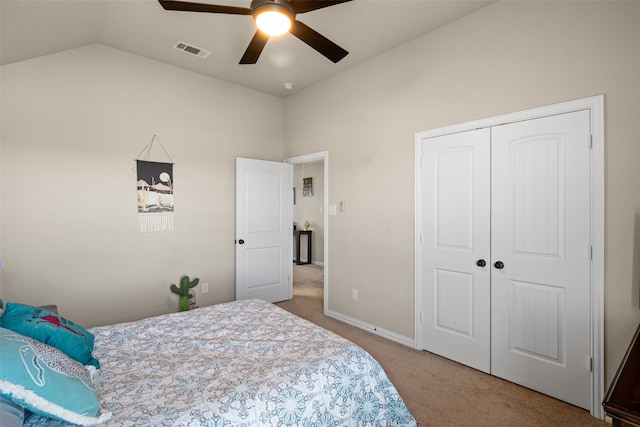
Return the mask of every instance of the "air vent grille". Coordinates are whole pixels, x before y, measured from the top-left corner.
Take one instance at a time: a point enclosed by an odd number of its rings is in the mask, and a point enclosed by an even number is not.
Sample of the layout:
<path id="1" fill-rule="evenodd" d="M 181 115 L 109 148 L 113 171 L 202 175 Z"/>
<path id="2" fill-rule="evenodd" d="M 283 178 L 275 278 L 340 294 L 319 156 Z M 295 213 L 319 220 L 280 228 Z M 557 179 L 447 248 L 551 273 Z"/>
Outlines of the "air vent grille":
<path id="1" fill-rule="evenodd" d="M 197 47 L 181 41 L 179 41 L 174 45 L 174 49 L 196 56 L 202 59 L 207 58 L 211 52 L 205 49 Z"/>

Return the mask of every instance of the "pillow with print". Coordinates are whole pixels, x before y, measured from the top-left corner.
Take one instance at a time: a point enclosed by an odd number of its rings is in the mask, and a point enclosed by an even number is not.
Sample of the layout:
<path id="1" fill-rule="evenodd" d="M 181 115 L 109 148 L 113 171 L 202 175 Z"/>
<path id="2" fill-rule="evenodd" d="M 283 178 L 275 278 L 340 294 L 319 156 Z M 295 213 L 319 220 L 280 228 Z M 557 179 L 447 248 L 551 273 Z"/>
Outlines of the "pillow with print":
<path id="1" fill-rule="evenodd" d="M 98 397 L 93 388 L 89 372 L 87 368 L 57 349 L 41 342 L 4 328 L 0 328 L 0 347 L 2 362 L 0 366 L 0 397 L 7 399 L 34 413 L 59 420 L 81 425 L 95 425 L 110 419 L 111 413 L 101 413 Z"/>
<path id="2" fill-rule="evenodd" d="M 6 303 L 4 314 L 0 319 L 0 327 L 8 329 L 42 342 L 58 349 L 84 365 L 92 365 L 97 368 L 101 367 L 99 361 L 93 357 L 94 335 L 80 326 L 60 316 L 56 313 L 42 308 L 16 303 Z"/>

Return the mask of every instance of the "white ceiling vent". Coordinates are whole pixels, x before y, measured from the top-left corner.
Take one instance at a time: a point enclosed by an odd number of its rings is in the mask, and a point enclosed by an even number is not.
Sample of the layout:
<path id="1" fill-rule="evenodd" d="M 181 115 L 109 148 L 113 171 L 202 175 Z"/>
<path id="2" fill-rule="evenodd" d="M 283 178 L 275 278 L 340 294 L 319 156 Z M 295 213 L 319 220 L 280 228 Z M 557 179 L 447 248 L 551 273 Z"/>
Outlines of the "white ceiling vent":
<path id="1" fill-rule="evenodd" d="M 196 56 L 202 59 L 207 58 L 211 52 L 205 49 L 197 47 L 181 41 L 179 41 L 174 45 L 174 49 Z"/>

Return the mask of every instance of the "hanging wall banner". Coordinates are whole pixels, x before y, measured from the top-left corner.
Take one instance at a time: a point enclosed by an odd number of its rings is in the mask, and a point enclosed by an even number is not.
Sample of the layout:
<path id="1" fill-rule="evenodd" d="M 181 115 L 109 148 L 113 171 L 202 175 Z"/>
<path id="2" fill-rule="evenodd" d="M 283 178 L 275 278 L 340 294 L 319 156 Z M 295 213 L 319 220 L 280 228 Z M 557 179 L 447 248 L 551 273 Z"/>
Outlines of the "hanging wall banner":
<path id="1" fill-rule="evenodd" d="M 173 231 L 173 213 L 174 209 L 173 194 L 173 164 L 137 160 L 137 193 L 139 220 L 141 232 L 154 232 Z"/>

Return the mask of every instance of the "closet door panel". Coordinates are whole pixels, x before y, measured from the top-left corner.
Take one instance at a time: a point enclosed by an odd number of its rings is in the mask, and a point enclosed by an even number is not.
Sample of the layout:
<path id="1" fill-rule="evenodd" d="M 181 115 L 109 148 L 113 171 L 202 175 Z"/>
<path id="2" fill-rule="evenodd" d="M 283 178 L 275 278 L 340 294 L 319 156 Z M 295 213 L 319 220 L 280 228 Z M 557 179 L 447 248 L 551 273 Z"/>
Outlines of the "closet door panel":
<path id="1" fill-rule="evenodd" d="M 490 246 L 489 222 L 490 152 L 489 129 L 472 131 L 423 140 L 423 199 L 425 207 L 422 220 L 423 228 L 423 309 L 422 324 L 424 349 L 486 372 L 490 371 L 490 286 L 488 265 L 480 268 L 476 263 L 482 258 L 488 264 Z"/>
<path id="2" fill-rule="evenodd" d="M 492 178 L 491 237 L 492 257 L 491 279 L 492 287 L 492 374 L 585 408 L 590 407 L 590 324 L 589 320 L 590 270 L 588 254 L 589 244 L 589 111 L 581 111 L 500 126 L 492 128 Z M 500 269 L 495 266 L 497 262 L 503 263 Z"/>

